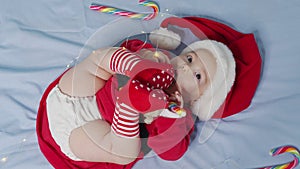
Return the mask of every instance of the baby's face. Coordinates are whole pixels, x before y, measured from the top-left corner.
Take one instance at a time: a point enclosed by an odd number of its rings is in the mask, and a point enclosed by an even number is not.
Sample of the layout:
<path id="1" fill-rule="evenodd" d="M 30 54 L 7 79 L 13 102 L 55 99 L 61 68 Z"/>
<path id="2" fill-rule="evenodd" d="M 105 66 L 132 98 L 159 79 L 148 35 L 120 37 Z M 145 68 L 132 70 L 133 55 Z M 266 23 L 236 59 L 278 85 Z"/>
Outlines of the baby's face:
<path id="1" fill-rule="evenodd" d="M 185 104 L 192 105 L 194 101 L 198 99 L 202 95 L 205 90 L 210 84 L 214 76 L 216 69 L 217 64 L 215 59 L 211 52 L 207 50 L 203 49 L 198 49 L 196 51 L 180 55 L 172 59 L 170 63 L 174 66 L 175 72 L 175 78 L 182 96 Z"/>

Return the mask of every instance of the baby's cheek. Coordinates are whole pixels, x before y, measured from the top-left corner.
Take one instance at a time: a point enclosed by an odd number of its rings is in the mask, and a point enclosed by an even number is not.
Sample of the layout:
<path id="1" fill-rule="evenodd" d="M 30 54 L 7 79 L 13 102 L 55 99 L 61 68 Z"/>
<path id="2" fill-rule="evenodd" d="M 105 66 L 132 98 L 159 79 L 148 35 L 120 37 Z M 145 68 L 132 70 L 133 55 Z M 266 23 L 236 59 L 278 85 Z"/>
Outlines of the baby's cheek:
<path id="1" fill-rule="evenodd" d="M 198 89 L 195 85 L 192 80 L 189 80 L 188 82 L 187 80 L 184 88 L 184 94 L 187 99 L 192 100 L 196 99 L 196 98 L 198 94 Z"/>

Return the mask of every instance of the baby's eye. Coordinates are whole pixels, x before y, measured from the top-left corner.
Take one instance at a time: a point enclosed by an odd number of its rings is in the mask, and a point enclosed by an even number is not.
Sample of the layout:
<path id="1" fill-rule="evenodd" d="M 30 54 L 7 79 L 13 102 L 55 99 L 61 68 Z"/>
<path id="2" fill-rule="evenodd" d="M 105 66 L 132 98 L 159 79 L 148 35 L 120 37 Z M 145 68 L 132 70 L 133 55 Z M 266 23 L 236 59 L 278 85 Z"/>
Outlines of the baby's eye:
<path id="1" fill-rule="evenodd" d="M 201 74 L 200 73 L 196 73 L 195 75 L 198 80 L 202 79 L 201 78 Z"/>
<path id="2" fill-rule="evenodd" d="M 192 56 L 191 55 L 187 55 L 187 59 L 190 64 L 192 61 Z"/>

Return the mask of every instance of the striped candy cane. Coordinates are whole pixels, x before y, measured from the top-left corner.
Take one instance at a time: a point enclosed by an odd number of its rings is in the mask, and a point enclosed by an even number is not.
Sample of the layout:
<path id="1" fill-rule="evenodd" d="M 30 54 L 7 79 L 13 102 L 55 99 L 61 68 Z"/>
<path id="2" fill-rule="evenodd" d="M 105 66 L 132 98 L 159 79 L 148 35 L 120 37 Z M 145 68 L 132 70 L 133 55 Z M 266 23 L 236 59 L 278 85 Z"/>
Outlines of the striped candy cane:
<path id="1" fill-rule="evenodd" d="M 270 150 L 270 153 L 273 157 L 274 156 L 284 153 L 289 153 L 293 155 L 294 156 L 294 160 L 288 163 L 272 166 L 265 167 L 259 169 L 292 169 L 296 167 L 299 163 L 300 157 L 300 152 L 296 147 L 288 145 L 289 146 L 281 146 Z"/>
<path id="2" fill-rule="evenodd" d="M 129 18 L 145 20 L 149 20 L 155 18 L 158 14 L 160 10 L 159 6 L 156 2 L 143 0 L 139 0 L 139 5 L 150 7 L 153 9 L 153 13 L 139 13 L 125 10 L 113 7 L 101 5 L 94 3 L 91 4 L 90 9 L 98 11 L 98 12 L 111 14 L 128 17 Z"/>

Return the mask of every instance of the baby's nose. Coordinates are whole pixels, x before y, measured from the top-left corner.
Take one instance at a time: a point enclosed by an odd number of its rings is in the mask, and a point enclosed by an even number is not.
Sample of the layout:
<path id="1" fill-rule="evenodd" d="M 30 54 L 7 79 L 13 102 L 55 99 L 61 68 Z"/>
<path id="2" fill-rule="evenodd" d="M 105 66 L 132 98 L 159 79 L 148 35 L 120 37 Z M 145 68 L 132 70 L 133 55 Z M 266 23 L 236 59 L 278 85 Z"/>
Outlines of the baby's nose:
<path id="1" fill-rule="evenodd" d="M 178 68 L 183 70 L 186 71 L 188 70 L 188 67 L 186 63 L 183 64 L 178 67 Z"/>

